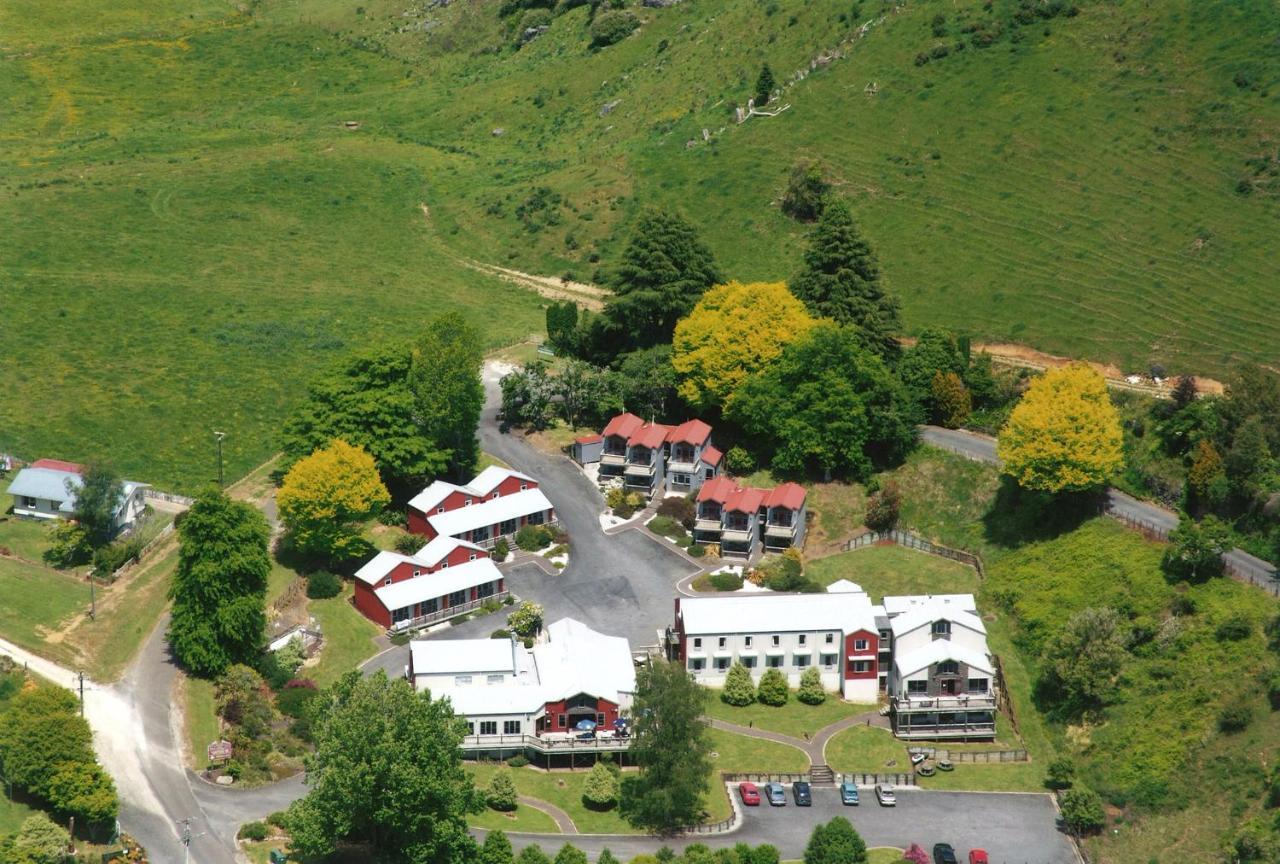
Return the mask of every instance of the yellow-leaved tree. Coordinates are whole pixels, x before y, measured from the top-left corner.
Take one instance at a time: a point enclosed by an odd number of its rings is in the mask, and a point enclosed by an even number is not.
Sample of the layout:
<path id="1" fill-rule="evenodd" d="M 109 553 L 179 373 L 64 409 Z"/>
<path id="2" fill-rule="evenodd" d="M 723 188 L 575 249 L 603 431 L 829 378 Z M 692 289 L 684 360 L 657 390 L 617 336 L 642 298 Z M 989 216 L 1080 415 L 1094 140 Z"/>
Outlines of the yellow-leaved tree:
<path id="1" fill-rule="evenodd" d="M 1054 493 L 1089 490 L 1106 484 L 1122 465 L 1122 434 L 1118 415 L 1109 398 L 1104 377 L 1084 363 L 1074 363 L 1064 367 L 1050 370 L 1033 382 L 1011 414 L 998 438 L 997 453 L 1004 463 L 1003 470 L 1024 488 Z"/>
<path id="2" fill-rule="evenodd" d="M 678 389 L 681 396 L 693 405 L 703 408 L 729 406 L 737 390 L 748 377 L 761 370 L 780 355 L 784 346 L 806 334 L 815 323 L 803 304 L 792 295 L 784 283 L 731 283 L 709 289 L 688 315 L 677 323 L 673 340 L 672 364 L 681 379 Z"/>
<path id="3" fill-rule="evenodd" d="M 286 475 L 277 494 L 279 513 L 294 545 L 301 552 L 322 557 L 333 563 L 345 560 L 362 551 L 360 523 L 374 515 L 389 503 L 391 497 L 381 479 L 372 456 L 362 448 L 336 439 L 327 446 L 298 461 Z"/>

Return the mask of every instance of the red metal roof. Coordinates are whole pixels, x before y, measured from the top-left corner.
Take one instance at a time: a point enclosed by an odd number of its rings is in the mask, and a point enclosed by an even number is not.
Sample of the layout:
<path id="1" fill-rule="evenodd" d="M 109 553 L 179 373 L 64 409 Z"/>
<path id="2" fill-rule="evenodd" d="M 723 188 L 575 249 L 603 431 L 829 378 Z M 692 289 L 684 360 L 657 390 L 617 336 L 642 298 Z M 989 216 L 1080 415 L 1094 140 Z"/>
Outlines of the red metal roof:
<path id="1" fill-rule="evenodd" d="M 606 436 L 615 435 L 623 436 L 628 438 L 644 425 L 644 421 L 639 417 L 629 412 L 617 415 L 611 419 L 604 429 L 602 435 Z"/>
<path id="2" fill-rule="evenodd" d="M 671 427 L 656 423 L 644 425 L 628 439 L 628 446 L 643 446 L 653 450 L 660 447 L 666 440 Z"/>
<path id="3" fill-rule="evenodd" d="M 36 468 L 42 468 L 70 472 L 78 474 L 83 474 L 85 469 L 81 464 L 67 461 L 42 458 L 33 462 L 29 467 Z"/>
<path id="4" fill-rule="evenodd" d="M 602 439 L 602 435 L 585 435 L 575 438 L 575 442 L 579 444 L 588 444 L 599 443 Z"/>
<path id="5" fill-rule="evenodd" d="M 724 505 L 726 510 L 751 513 L 758 511 L 766 495 L 765 491 L 750 487 L 735 489 L 734 493 L 730 495 Z"/>
<path id="6" fill-rule="evenodd" d="M 806 496 L 806 490 L 798 484 L 791 482 L 786 482 L 769 491 L 764 502 L 766 507 L 780 507 L 793 510 L 799 509 L 804 503 Z"/>
<path id="7" fill-rule="evenodd" d="M 722 453 L 718 449 L 711 445 L 707 445 L 703 450 L 702 457 L 702 461 L 710 465 L 718 465 L 722 457 Z"/>
<path id="8" fill-rule="evenodd" d="M 700 487 L 697 497 L 697 501 L 716 501 L 723 504 L 737 488 L 733 481 L 724 476 L 717 476 L 708 480 Z"/>
<path id="9" fill-rule="evenodd" d="M 699 445 L 704 443 L 709 439 L 712 429 L 708 424 L 698 419 L 691 419 L 673 428 L 667 437 L 668 441 L 674 443 L 678 442 Z"/>

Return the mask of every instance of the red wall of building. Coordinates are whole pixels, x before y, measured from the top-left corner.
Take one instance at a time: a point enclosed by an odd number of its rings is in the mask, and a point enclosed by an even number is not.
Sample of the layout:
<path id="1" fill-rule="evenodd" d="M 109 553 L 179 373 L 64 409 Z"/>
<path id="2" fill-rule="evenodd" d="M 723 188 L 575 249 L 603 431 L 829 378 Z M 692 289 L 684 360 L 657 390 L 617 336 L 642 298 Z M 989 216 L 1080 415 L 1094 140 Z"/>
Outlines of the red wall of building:
<path id="1" fill-rule="evenodd" d="M 568 732 L 573 731 L 568 716 L 564 728 L 559 725 L 559 717 L 567 712 L 567 700 L 562 700 L 558 702 L 546 703 L 544 710 L 543 730 L 553 732 Z M 618 708 L 616 704 L 602 698 L 597 698 L 596 713 L 605 715 L 604 722 L 601 729 L 612 729 L 612 725 L 618 716 Z M 584 717 L 575 715 L 574 724 Z M 590 719 L 597 720 L 596 716 Z"/>
<path id="2" fill-rule="evenodd" d="M 429 539 L 433 539 L 435 535 L 426 520 L 425 514 L 415 508 L 411 507 L 407 509 L 407 529 L 410 533 L 424 536 Z"/>
<path id="3" fill-rule="evenodd" d="M 359 611 L 372 621 L 384 627 L 391 627 L 390 613 L 376 596 L 373 587 L 361 581 L 355 581 L 354 604 Z"/>
<path id="4" fill-rule="evenodd" d="M 454 567 L 467 562 L 472 559 L 469 557 L 474 554 L 477 560 L 490 557 L 488 551 L 479 551 L 463 547 L 457 547 L 449 554 L 446 559 L 450 567 Z M 438 566 L 430 571 L 434 573 Z"/>
<path id="5" fill-rule="evenodd" d="M 876 679 L 878 674 L 877 664 L 878 644 L 878 633 L 874 631 L 860 630 L 845 635 L 845 680 Z M 856 659 L 870 661 L 870 671 L 862 673 L 854 673 L 851 661 L 847 658 L 851 656 Z M 866 652 L 856 652 L 854 648 L 855 641 L 859 639 L 865 639 L 869 642 Z"/>
<path id="6" fill-rule="evenodd" d="M 528 489 L 537 489 L 539 485 L 535 482 L 528 481 L 515 477 L 509 477 L 500 483 L 496 490 L 503 496 L 512 494 L 521 491 L 521 484 L 525 484 Z"/>

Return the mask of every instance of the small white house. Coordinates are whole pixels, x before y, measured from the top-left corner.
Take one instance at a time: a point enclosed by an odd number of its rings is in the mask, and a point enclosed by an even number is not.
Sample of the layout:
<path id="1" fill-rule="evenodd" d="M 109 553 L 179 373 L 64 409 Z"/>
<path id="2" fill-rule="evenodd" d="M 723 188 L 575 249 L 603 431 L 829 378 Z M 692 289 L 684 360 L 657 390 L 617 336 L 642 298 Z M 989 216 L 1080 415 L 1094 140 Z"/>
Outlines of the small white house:
<path id="1" fill-rule="evenodd" d="M 82 476 L 84 469 L 80 464 L 48 459 L 40 459 L 18 472 L 6 491 L 13 499 L 13 513 L 19 516 L 42 519 L 69 519 L 74 515 L 77 489 L 83 484 Z M 127 531 L 145 512 L 145 490 L 151 487 L 147 484 L 126 480 L 122 482 L 122 493 L 115 515 L 115 531 Z"/>

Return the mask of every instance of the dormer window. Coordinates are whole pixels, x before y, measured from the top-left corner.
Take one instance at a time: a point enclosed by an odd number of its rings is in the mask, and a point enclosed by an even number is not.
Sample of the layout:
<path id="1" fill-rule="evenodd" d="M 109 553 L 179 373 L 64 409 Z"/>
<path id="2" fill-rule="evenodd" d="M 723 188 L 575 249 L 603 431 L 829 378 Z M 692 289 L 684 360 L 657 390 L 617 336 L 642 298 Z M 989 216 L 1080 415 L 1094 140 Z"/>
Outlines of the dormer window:
<path id="1" fill-rule="evenodd" d="M 939 620 L 934 622 L 933 621 L 932 630 L 933 635 L 938 636 L 949 636 L 951 633 L 951 622 L 947 620 Z"/>
<path id="2" fill-rule="evenodd" d="M 477 559 L 477 555 L 475 553 L 471 553 L 469 557 L 470 562 L 471 561 L 475 561 Z"/>
<path id="3" fill-rule="evenodd" d="M 493 499 L 497 499 L 500 495 L 499 491 L 494 491 L 491 496 L 491 500 Z"/>
<path id="4" fill-rule="evenodd" d="M 385 579 L 384 583 L 384 587 L 386 586 L 390 586 L 392 583 L 392 579 L 389 577 Z"/>
<path id="5" fill-rule="evenodd" d="M 466 497 L 464 501 L 464 506 L 469 506 L 472 504 L 472 500 L 470 497 Z"/>
<path id="6" fill-rule="evenodd" d="M 437 509 L 437 514 L 441 514 L 445 512 L 445 508 L 444 505 L 440 505 Z"/>
<path id="7" fill-rule="evenodd" d="M 419 569 L 414 569 L 412 572 L 412 576 L 415 578 L 422 576 L 422 571 Z"/>
<path id="8" fill-rule="evenodd" d="M 958 662 L 951 660 L 938 662 L 937 669 L 937 674 L 957 674 L 959 670 Z"/>

